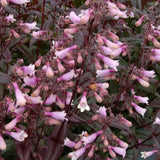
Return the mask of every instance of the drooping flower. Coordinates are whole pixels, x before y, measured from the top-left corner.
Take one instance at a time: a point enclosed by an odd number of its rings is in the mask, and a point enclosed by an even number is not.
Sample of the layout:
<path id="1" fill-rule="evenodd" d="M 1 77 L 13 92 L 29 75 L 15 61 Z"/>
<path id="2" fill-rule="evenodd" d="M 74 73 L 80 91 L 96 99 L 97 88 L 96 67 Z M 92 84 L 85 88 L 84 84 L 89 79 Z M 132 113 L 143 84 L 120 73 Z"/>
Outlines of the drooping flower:
<path id="1" fill-rule="evenodd" d="M 6 17 L 5 19 L 9 24 L 9 22 L 14 23 L 16 20 L 12 14 L 8 14 L 10 15 Z"/>
<path id="2" fill-rule="evenodd" d="M 68 54 L 70 54 L 71 51 L 77 48 L 77 45 L 74 45 L 68 48 L 66 48 L 60 51 L 56 51 L 55 54 L 55 55 L 61 59 L 65 58 Z"/>
<path id="3" fill-rule="evenodd" d="M 138 100 L 139 103 L 144 103 L 148 105 L 148 102 L 149 98 L 147 97 L 143 97 L 135 95 L 134 94 L 134 98 L 137 100 Z"/>
<path id="4" fill-rule="evenodd" d="M 49 94 L 49 96 L 46 100 L 44 104 L 49 105 L 50 105 L 56 101 L 56 95 L 51 94 L 50 96 Z"/>
<path id="5" fill-rule="evenodd" d="M 16 140 L 20 142 L 24 141 L 24 139 L 28 137 L 27 133 L 25 132 L 24 131 L 24 130 L 19 131 L 21 132 L 14 132 L 4 131 L 4 133 L 10 136 Z"/>
<path id="6" fill-rule="evenodd" d="M 99 135 L 103 132 L 101 131 L 97 131 L 99 132 L 94 133 L 89 136 L 85 137 L 87 136 L 83 136 L 82 140 L 84 143 L 84 145 L 86 145 L 93 142 L 97 137 Z"/>
<path id="7" fill-rule="evenodd" d="M 116 70 L 112 69 L 104 69 L 102 70 L 96 70 L 96 77 L 104 77 L 109 76 Z"/>
<path id="8" fill-rule="evenodd" d="M 54 72 L 52 68 L 51 67 L 49 62 L 47 62 L 46 65 L 46 75 L 48 78 L 52 78 L 54 76 Z"/>
<path id="9" fill-rule="evenodd" d="M 19 88 L 17 82 L 14 82 L 13 85 L 15 89 L 16 100 L 16 104 L 20 106 L 24 106 L 26 104 L 26 100 L 23 93 L 22 92 Z"/>
<path id="10" fill-rule="evenodd" d="M 6 130 L 10 131 L 10 130 L 14 128 L 21 117 L 21 115 L 19 115 L 10 122 L 4 126 Z"/>
<path id="11" fill-rule="evenodd" d="M 132 102 L 133 103 L 131 103 L 133 107 L 134 107 L 136 111 L 144 117 L 145 112 L 146 114 L 147 109 L 143 108 L 142 108 L 136 104 Z"/>
<path id="12" fill-rule="evenodd" d="M 106 118 L 107 114 L 106 112 L 106 108 L 103 106 L 104 107 L 100 107 L 96 112 L 100 114 L 102 117 Z"/>
<path id="13" fill-rule="evenodd" d="M 157 116 L 153 124 L 157 124 L 160 125 L 160 118 L 158 117 Z"/>
<path id="14" fill-rule="evenodd" d="M 56 80 L 58 81 L 68 81 L 75 77 L 77 77 L 77 74 L 75 74 L 74 70 L 72 70 L 64 74 L 60 77 Z"/>
<path id="15" fill-rule="evenodd" d="M 43 30 L 38 30 L 40 31 L 33 31 L 31 35 L 36 39 L 43 39 L 43 35 L 47 32 Z"/>
<path id="16" fill-rule="evenodd" d="M 69 120 L 66 118 L 65 119 L 66 114 L 65 111 L 56 111 L 54 112 L 45 112 L 45 115 L 48 116 L 49 116 L 55 119 L 63 121 L 65 120 Z"/>
<path id="17" fill-rule="evenodd" d="M 89 145 L 87 145 L 75 151 L 68 154 L 68 157 L 72 158 L 70 159 L 72 160 L 76 160 L 81 156 L 83 155 L 87 148 L 89 148 Z"/>
<path id="18" fill-rule="evenodd" d="M 43 102 L 40 96 L 36 96 L 36 97 L 25 95 L 25 97 L 28 103 L 33 104 L 42 104 Z"/>
<path id="19" fill-rule="evenodd" d="M 25 4 L 31 1 L 29 0 L 8 0 L 6 1 L 11 2 L 17 4 Z"/>
<path id="20" fill-rule="evenodd" d="M 146 152 L 147 151 L 141 152 L 141 158 L 147 159 L 146 158 L 151 156 L 152 155 L 158 151 L 156 150 L 152 150 L 154 151 L 150 151 Z"/>
<path id="21" fill-rule="evenodd" d="M 70 12 L 69 16 L 65 17 L 68 18 L 74 23 L 77 24 L 86 24 L 88 22 L 93 11 L 93 9 L 88 9 L 86 10 L 81 10 L 81 13 L 77 16 L 75 12 L 74 11 Z"/>
<path id="22" fill-rule="evenodd" d="M 76 143 L 72 141 L 68 138 L 66 137 L 64 141 L 64 146 L 69 146 L 67 147 L 73 148 L 74 147 Z"/>
<path id="23" fill-rule="evenodd" d="M 23 78 L 24 82 L 23 86 L 28 86 L 32 87 L 32 88 L 36 86 L 38 81 L 41 79 L 39 78 L 38 78 L 35 76 L 31 77 L 27 76 Z"/>
<path id="24" fill-rule="evenodd" d="M 96 55 L 109 67 L 115 70 L 116 72 L 117 70 L 117 68 L 119 64 L 119 61 L 117 60 L 112 60 L 111 58 L 103 56 L 103 55 L 99 53 L 99 54 Z"/>
<path id="25" fill-rule="evenodd" d="M 21 67 L 21 69 L 24 73 L 24 74 L 32 76 L 35 74 L 35 65 L 33 64 L 28 65 L 30 66 L 25 66 Z"/>
<path id="26" fill-rule="evenodd" d="M 126 153 L 126 148 L 117 147 L 113 146 L 109 146 L 114 152 L 118 154 L 123 156 L 123 159 L 125 157 Z"/>
<path id="27" fill-rule="evenodd" d="M 87 97 L 86 99 L 87 92 L 84 92 L 80 100 L 80 102 L 77 107 L 78 108 L 79 108 L 81 112 L 84 112 L 85 110 L 89 111 L 90 109 L 90 108 L 87 102 Z"/>
<path id="28" fill-rule="evenodd" d="M 119 145 L 123 148 L 128 148 L 128 144 L 127 143 L 123 141 L 118 138 L 116 138 L 117 141 Z"/>
<path id="29" fill-rule="evenodd" d="M 145 17 L 143 15 L 139 20 L 135 22 L 135 26 L 137 26 L 137 27 L 141 25 Z"/>
<path id="30" fill-rule="evenodd" d="M 38 29 L 40 28 L 36 27 L 36 24 L 38 23 L 34 22 L 32 23 L 22 23 L 18 24 L 22 27 L 22 29 L 25 33 L 29 33 L 32 31 L 30 30 Z M 19 1 L 20 0 L 18 0 L 18 1 Z"/>
<path id="31" fill-rule="evenodd" d="M 144 69 L 142 69 L 141 74 L 142 72 L 143 76 L 153 78 L 155 77 L 155 71 L 153 70 L 149 71 Z"/>

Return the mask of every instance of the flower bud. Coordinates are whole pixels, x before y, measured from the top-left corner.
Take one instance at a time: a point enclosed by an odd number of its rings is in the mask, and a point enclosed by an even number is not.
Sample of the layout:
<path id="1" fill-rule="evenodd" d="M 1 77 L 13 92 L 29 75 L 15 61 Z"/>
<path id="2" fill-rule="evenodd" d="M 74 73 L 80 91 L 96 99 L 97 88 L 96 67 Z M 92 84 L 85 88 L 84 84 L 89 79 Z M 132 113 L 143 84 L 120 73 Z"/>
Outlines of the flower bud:
<path id="1" fill-rule="evenodd" d="M 135 23 L 135 27 L 136 25 L 137 27 L 141 25 L 144 19 L 144 16 L 143 16 Z"/>
<path id="2" fill-rule="evenodd" d="M 6 149 L 6 147 L 7 147 L 5 142 L 1 134 L 0 135 L 0 150 L 2 150 L 2 151 Z"/>
<path id="3" fill-rule="evenodd" d="M 54 72 L 50 66 L 50 63 L 48 61 L 46 65 L 47 66 L 46 75 L 48 78 L 52 78 L 54 76 Z"/>

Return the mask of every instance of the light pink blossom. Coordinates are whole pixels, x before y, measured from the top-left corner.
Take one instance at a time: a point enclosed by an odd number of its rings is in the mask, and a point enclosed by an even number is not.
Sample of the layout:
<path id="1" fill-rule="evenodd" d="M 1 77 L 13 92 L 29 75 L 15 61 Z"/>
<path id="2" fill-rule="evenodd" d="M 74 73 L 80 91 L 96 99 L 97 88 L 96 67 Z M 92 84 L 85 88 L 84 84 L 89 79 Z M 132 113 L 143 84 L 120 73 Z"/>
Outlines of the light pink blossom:
<path id="1" fill-rule="evenodd" d="M 17 4 L 25 4 L 31 1 L 29 0 L 8 0 L 6 1 L 11 2 Z"/>
<path id="2" fill-rule="evenodd" d="M 134 107 L 136 111 L 144 117 L 145 112 L 146 114 L 147 109 L 142 108 L 136 104 L 132 102 L 133 103 L 131 103 L 133 107 Z"/>
<path id="3" fill-rule="evenodd" d="M 14 82 L 13 85 L 15 89 L 16 103 L 16 104 L 20 106 L 24 106 L 26 104 L 26 100 L 23 93 L 22 92 L 19 88 L 17 82 Z"/>
<path id="4" fill-rule="evenodd" d="M 66 118 L 65 119 L 66 114 L 65 111 L 56 111 L 54 112 L 45 112 L 45 115 L 48 116 L 49 116 L 55 119 L 63 121 L 65 120 L 69 120 Z"/>
<path id="5" fill-rule="evenodd" d="M 61 59 L 65 58 L 68 54 L 70 54 L 71 51 L 77 48 L 77 45 L 73 45 L 72 47 L 66 48 L 60 51 L 56 51 L 55 54 L 55 55 Z"/>
<path id="6" fill-rule="evenodd" d="M 87 136 L 83 136 L 82 140 L 84 143 L 84 145 L 86 145 L 90 143 L 94 142 L 94 141 L 97 137 L 99 135 L 103 132 L 101 131 L 97 131 L 99 132 L 94 133 L 89 136 L 85 137 Z"/>
<path id="7" fill-rule="evenodd" d="M 51 94 L 50 96 L 49 94 L 49 96 L 46 100 L 44 104 L 49 105 L 50 105 L 56 101 L 56 95 Z"/>
<path id="8" fill-rule="evenodd" d="M 64 141 L 64 144 L 62 145 L 67 146 L 69 147 L 72 148 L 76 145 L 76 143 L 72 141 L 68 138 L 66 137 Z"/>
<path id="9" fill-rule="evenodd" d="M 99 53 L 100 54 L 97 54 L 98 57 L 102 60 L 103 60 L 104 63 L 109 67 L 115 70 L 116 72 L 117 70 L 117 68 L 119 64 L 118 60 L 112 60 L 111 58 L 103 56 L 103 55 Z"/>
<path id="10" fill-rule="evenodd" d="M 102 117 L 106 118 L 107 114 L 106 112 L 106 108 L 104 107 L 100 107 L 96 112 L 100 114 Z"/>
<path id="11" fill-rule="evenodd" d="M 22 30 L 26 33 L 30 33 L 32 29 L 33 30 L 38 29 L 40 28 L 36 27 L 37 23 L 35 22 L 31 22 L 33 23 L 22 23 L 18 24 L 22 27 Z M 18 0 L 18 1 L 19 1 L 20 0 Z"/>
<path id="12" fill-rule="evenodd" d="M 24 139 L 28 137 L 27 133 L 22 130 L 19 132 L 13 132 L 5 131 L 4 133 L 10 136 L 16 140 L 20 142 L 24 141 Z"/>
<path id="13" fill-rule="evenodd" d="M 79 108 L 81 112 L 84 112 L 85 110 L 89 111 L 90 109 L 90 108 L 87 102 L 87 97 L 86 99 L 87 92 L 84 92 L 80 100 L 80 102 L 77 107 L 78 108 Z"/>
<path id="14" fill-rule="evenodd" d="M 8 14 L 10 15 L 6 17 L 5 19 L 9 24 L 9 22 L 14 23 L 16 20 L 12 14 Z"/>
<path id="15" fill-rule="evenodd" d="M 0 150 L 2 150 L 2 151 L 6 149 L 6 147 L 7 147 L 5 142 L 1 134 L 0 135 Z"/>
<path id="16" fill-rule="evenodd" d="M 158 151 L 156 150 L 152 150 L 154 151 L 150 151 L 146 152 L 148 151 L 141 152 L 141 158 L 147 159 L 146 158 L 151 156 L 152 155 Z"/>

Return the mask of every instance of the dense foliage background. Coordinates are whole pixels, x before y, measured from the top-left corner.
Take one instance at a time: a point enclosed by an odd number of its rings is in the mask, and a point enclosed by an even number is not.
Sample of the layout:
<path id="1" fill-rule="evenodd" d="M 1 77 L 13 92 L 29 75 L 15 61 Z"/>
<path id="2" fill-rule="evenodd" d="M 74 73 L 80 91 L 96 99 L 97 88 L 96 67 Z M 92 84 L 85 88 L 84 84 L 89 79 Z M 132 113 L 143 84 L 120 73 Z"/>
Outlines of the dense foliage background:
<path id="1" fill-rule="evenodd" d="M 155 154 L 145 159 L 160 159 L 160 139 L 159 141 L 160 130 L 159 121 L 155 121 L 160 115 L 159 109 L 160 107 L 160 41 L 160 18 L 159 14 L 160 10 L 160 4 L 158 0 L 112 0 L 108 1 L 102 0 L 36 0 L 28 1 L 21 0 L 22 4 L 18 1 L 12 0 L 0 0 L 0 38 L 0 132 L 0 148 L 1 158 L 7 160 L 13 159 L 28 160 L 32 159 L 57 160 L 55 159 L 65 160 L 69 159 L 76 160 L 73 155 L 77 149 L 85 147 L 85 152 L 81 155 L 76 155 L 78 159 L 107 160 L 113 159 L 140 160 L 142 156 L 142 151 L 156 151 Z M 12 136 L 10 132 L 19 133 L 24 130 L 27 137 L 22 137 L 21 141 Z M 96 132 L 96 136 L 86 145 L 86 137 Z M 115 151 L 112 146 L 121 147 L 126 151 L 126 155 L 120 151 Z M 65 141 L 67 137 L 75 144 L 72 147 Z M 119 7 L 119 12 L 115 13 L 110 10 L 115 8 L 114 4 Z M 3 140 L 5 140 L 6 148 L 1 145 Z M 146 97 L 140 101 L 136 96 Z M 119 139 L 126 143 L 122 145 L 119 143 Z M 84 135 L 78 136 L 84 131 L 88 131 Z M 101 70 L 108 70 L 104 73 L 99 74 Z M 79 21 L 74 19 L 78 18 L 83 18 L 85 19 Z M 58 112 L 53 116 L 51 116 L 51 112 Z M 142 20 L 140 24 L 136 24 L 140 19 Z M 75 12 L 73 19 L 71 13 Z M 33 24 L 28 27 L 26 23 Z M 139 111 L 135 105 L 140 106 Z M 110 59 L 105 60 L 104 56 Z M 112 3 L 111 7 L 108 2 Z M 84 18 L 88 16 L 88 20 Z M 67 52 L 63 50 L 67 48 Z"/>

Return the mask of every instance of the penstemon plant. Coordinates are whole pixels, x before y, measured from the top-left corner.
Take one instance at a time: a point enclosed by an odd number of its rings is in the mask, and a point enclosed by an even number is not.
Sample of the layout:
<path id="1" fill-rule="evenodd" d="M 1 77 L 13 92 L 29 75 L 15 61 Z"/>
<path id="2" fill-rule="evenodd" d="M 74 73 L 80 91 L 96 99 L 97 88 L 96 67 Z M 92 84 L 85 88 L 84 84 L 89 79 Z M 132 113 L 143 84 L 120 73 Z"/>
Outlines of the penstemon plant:
<path id="1" fill-rule="evenodd" d="M 88 159 L 102 159 L 111 160 L 147 158 L 152 156 L 156 159 L 160 159 L 160 145 L 159 141 L 160 129 L 159 101 L 160 51 L 160 32 L 159 1 L 149 3 L 141 10 L 131 6 L 126 1 L 112 0 L 98 0 L 76 1 L 72 0 L 68 1 L 58 1 L 45 0 L 41 1 L 17 0 L 0 0 L 1 5 L 0 10 L 1 28 L 0 32 L 1 36 L 0 75 L 1 79 L 0 124 L 0 142 L 1 158 L 10 159 L 14 156 L 15 159 L 24 160 L 58 160 L 69 159 L 73 160 Z"/>

